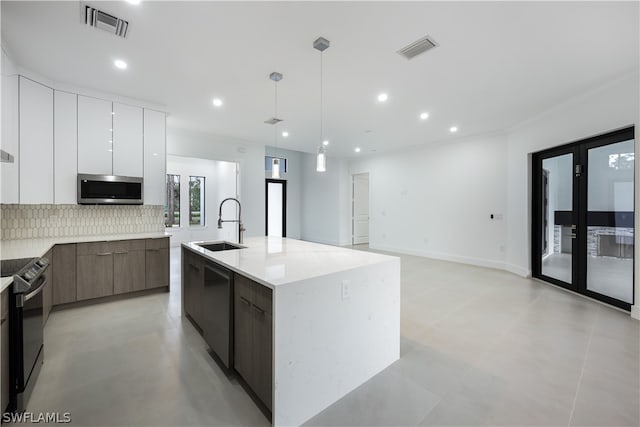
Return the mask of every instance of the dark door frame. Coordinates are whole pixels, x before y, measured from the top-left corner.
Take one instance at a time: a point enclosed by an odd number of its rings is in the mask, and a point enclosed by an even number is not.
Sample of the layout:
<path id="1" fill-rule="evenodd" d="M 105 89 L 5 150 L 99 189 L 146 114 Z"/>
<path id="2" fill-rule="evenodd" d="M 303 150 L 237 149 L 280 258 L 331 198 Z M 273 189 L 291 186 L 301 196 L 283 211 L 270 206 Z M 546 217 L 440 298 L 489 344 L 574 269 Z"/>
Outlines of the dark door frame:
<path id="1" fill-rule="evenodd" d="M 632 304 L 587 289 L 587 261 L 588 173 L 588 150 L 607 145 L 634 139 L 634 127 L 630 126 L 622 129 L 576 141 L 560 146 L 538 152 L 532 155 L 532 211 L 531 235 L 532 249 L 531 254 L 532 276 L 628 311 Z M 544 159 L 569 153 L 573 154 L 573 199 L 572 224 L 576 226 L 575 235 L 572 244 L 572 284 L 544 275 L 541 268 L 542 260 L 541 252 L 542 248 L 541 236 L 543 226 L 541 193 L 542 189 L 542 163 Z M 633 270 L 632 301 L 635 301 L 635 268 Z M 635 184 L 635 161 L 634 163 L 634 188 Z M 635 267 L 635 251 L 633 263 Z M 553 217 L 548 220 L 553 223 Z"/>
<path id="2" fill-rule="evenodd" d="M 282 195 L 283 193 L 282 202 L 282 213 L 283 211 L 282 220 L 282 238 L 287 236 L 286 232 L 287 196 L 287 181 L 282 179 L 274 179 L 266 178 L 265 181 L 265 235 L 269 236 L 268 235 L 268 214 L 269 192 L 268 188 L 270 183 L 282 184 Z"/>

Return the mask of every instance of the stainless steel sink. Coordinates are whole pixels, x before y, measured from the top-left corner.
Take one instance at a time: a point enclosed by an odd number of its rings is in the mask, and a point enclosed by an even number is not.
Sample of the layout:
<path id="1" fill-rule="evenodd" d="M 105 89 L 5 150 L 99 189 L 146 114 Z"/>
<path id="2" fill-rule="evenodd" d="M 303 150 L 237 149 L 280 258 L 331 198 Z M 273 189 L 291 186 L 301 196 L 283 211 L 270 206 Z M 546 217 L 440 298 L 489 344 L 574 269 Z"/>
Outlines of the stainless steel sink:
<path id="1" fill-rule="evenodd" d="M 244 247 L 226 242 L 204 242 L 200 243 L 194 243 L 197 245 L 207 250 L 212 251 L 221 251 L 239 249 L 244 249 Z"/>

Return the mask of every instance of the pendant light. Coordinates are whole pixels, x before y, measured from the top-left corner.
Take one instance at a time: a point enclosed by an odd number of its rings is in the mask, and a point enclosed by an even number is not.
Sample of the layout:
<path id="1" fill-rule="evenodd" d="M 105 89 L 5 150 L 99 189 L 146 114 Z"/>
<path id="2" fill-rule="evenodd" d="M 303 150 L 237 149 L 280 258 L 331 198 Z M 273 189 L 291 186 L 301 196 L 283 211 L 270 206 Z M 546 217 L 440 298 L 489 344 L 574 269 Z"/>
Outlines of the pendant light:
<path id="1" fill-rule="evenodd" d="M 317 152 L 316 167 L 316 172 L 326 172 L 326 150 L 323 144 L 324 139 L 323 136 L 323 53 L 330 45 L 330 41 L 322 37 L 320 37 L 313 42 L 313 47 L 320 52 L 320 144 Z"/>
<path id="2" fill-rule="evenodd" d="M 274 144 L 277 149 L 278 141 L 278 130 L 277 126 L 282 120 L 278 118 L 278 102 L 277 85 L 280 80 L 282 80 L 283 76 L 281 73 L 276 72 L 272 72 L 269 77 L 274 83 L 274 116 L 270 119 L 264 122 L 266 123 L 274 125 Z M 276 157 L 273 157 L 271 167 L 271 179 L 280 179 L 280 159 Z"/>

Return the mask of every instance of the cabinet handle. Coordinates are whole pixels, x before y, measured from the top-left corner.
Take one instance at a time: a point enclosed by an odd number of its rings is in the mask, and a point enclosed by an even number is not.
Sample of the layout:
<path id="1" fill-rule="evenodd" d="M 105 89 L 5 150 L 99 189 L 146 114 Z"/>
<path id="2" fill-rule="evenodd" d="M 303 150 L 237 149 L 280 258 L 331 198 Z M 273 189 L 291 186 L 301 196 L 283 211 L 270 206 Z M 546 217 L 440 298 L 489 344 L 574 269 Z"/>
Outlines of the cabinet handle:
<path id="1" fill-rule="evenodd" d="M 3 318 L 2 318 L 0 322 L 0 325 L 5 323 L 7 321 L 7 317 Z"/>
<path id="2" fill-rule="evenodd" d="M 161 249 L 146 249 L 147 251 L 151 251 L 156 252 L 160 250 Z"/>
<path id="3" fill-rule="evenodd" d="M 239 298 L 241 302 L 249 306 L 251 306 L 251 305 L 250 301 L 245 298 L 241 296 Z"/>
<path id="4" fill-rule="evenodd" d="M 261 308 L 254 304 L 253 305 L 253 309 L 258 312 L 262 315 L 266 314 L 265 313 L 265 310 L 261 309 Z"/>
<path id="5" fill-rule="evenodd" d="M 114 254 L 128 254 L 128 252 L 114 252 Z"/>
<path id="6" fill-rule="evenodd" d="M 98 253 L 95 255 L 100 256 L 105 256 L 112 255 L 112 253 L 110 252 L 106 253 Z"/>

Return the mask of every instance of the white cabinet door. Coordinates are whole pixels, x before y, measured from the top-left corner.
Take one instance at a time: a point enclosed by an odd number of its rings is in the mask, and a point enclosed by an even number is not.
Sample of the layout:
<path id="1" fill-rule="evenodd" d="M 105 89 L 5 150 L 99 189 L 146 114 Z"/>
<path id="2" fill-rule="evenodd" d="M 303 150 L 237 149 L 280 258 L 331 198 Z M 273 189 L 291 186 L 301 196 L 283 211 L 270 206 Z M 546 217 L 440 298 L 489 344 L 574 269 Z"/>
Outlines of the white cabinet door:
<path id="1" fill-rule="evenodd" d="M 54 95 L 54 161 L 55 185 L 54 200 L 55 204 L 75 204 L 77 201 L 77 133 L 77 95 L 72 93 L 64 92 L 55 90 Z"/>
<path id="2" fill-rule="evenodd" d="M 144 205 L 165 205 L 165 199 L 166 150 L 166 138 L 165 113 L 144 109 Z"/>
<path id="3" fill-rule="evenodd" d="M 13 163 L 0 163 L 0 178 L 1 182 L 0 195 L 0 203 L 11 204 L 19 204 L 19 146 L 18 131 L 19 127 L 18 118 L 18 75 L 2 75 L 2 88 L 1 135 L 0 148 L 15 157 Z"/>
<path id="4" fill-rule="evenodd" d="M 131 106 L 125 104 L 113 103 L 113 174 L 121 176 L 143 177 L 143 108 Z"/>
<path id="5" fill-rule="evenodd" d="M 26 78 L 20 77 L 19 107 L 20 153 L 19 165 L 20 169 L 19 191 L 20 191 L 20 204 L 52 204 L 54 191 L 53 150 L 53 89 L 40 84 Z"/>
<path id="6" fill-rule="evenodd" d="M 113 153 L 112 120 L 112 102 L 94 98 L 78 95 L 78 124 L 77 128 L 78 142 L 78 173 L 82 173 L 102 175 L 113 175 L 112 158 Z"/>

